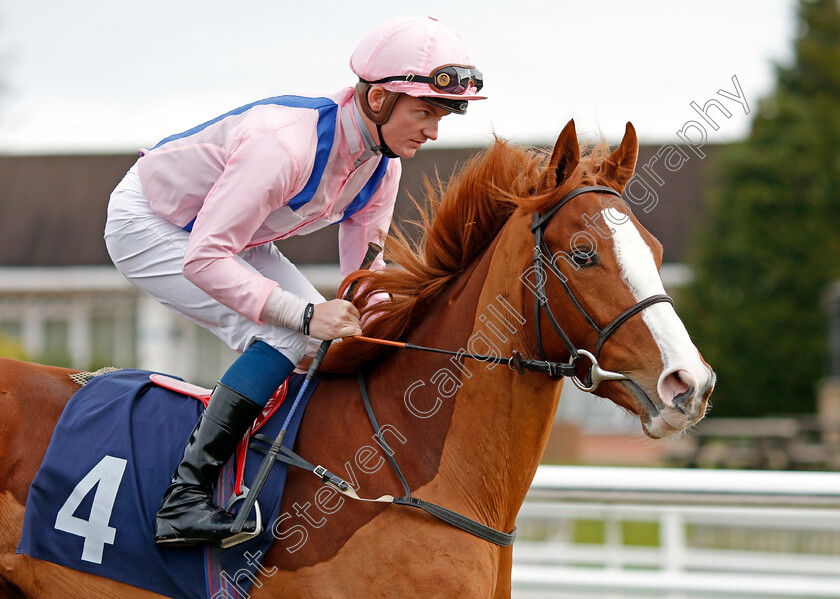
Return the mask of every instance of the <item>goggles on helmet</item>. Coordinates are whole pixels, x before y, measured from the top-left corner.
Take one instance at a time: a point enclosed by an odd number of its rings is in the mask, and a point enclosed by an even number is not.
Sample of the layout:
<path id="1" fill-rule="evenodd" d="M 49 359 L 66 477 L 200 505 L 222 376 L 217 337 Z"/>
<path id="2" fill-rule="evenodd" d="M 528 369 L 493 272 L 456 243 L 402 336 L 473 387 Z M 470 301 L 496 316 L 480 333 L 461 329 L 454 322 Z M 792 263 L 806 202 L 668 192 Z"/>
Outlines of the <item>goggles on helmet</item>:
<path id="1" fill-rule="evenodd" d="M 418 82 L 427 83 L 433 88 L 443 93 L 452 94 L 462 94 L 466 92 L 472 83 L 478 92 L 483 86 L 483 73 L 473 66 L 449 65 L 444 65 L 433 70 L 429 76 L 422 76 L 413 74 L 387 77 L 373 81 L 363 81 L 370 84 L 386 83 L 396 81 Z"/>

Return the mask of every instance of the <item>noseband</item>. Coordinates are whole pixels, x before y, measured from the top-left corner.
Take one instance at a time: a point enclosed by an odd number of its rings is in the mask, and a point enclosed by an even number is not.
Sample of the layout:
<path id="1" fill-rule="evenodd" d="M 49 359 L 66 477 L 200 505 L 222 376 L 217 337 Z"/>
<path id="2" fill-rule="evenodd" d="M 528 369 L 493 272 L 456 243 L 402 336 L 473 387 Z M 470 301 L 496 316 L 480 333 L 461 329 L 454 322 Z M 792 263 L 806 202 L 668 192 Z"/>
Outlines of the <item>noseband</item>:
<path id="1" fill-rule="evenodd" d="M 546 371 L 553 376 L 569 376 L 574 384 L 580 389 L 587 392 L 594 391 L 602 381 L 629 379 L 626 375 L 602 369 L 597 362 L 600 352 L 607 339 L 624 323 L 635 314 L 656 303 L 667 302 L 673 305 L 673 300 L 668 295 L 662 294 L 653 295 L 644 299 L 627 309 L 604 327 L 600 327 L 580 303 L 567 283 L 567 278 L 563 276 L 544 238 L 545 228 L 553 215 L 571 200 L 582 194 L 592 192 L 609 194 L 620 198 L 621 194 L 612 188 L 601 186 L 586 186 L 571 191 L 549 210 L 542 214 L 535 212 L 531 228 L 534 235 L 534 268 L 536 280 L 535 306 L 534 308 L 536 341 L 540 357 L 547 366 Z M 547 260 L 556 273 L 567 295 L 576 309 L 598 336 L 595 346 L 592 352 L 576 347 L 560 325 L 551 310 L 545 288 L 547 277 L 542 261 Z M 544 309 L 551 325 L 569 352 L 570 358 L 568 363 L 551 362 L 547 358 L 543 347 L 540 329 L 540 309 Z M 581 358 L 585 358 L 592 363 L 583 382 L 577 375 L 577 366 Z M 574 372 L 570 373 L 570 366 Z"/>

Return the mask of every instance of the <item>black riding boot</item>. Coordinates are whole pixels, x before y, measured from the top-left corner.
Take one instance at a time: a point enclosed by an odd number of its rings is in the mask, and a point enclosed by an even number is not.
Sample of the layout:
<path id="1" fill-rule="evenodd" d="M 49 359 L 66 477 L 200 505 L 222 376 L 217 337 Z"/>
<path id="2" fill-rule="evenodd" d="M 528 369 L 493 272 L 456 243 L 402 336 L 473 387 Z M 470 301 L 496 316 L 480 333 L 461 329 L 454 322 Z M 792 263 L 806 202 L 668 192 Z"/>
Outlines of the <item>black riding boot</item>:
<path id="1" fill-rule="evenodd" d="M 156 543 L 171 546 L 189 546 L 199 543 L 216 543 L 232 535 L 231 531 L 234 515 L 213 503 L 212 495 L 222 468 L 235 451 L 237 445 L 263 408 L 224 384 L 218 383 L 213 392 L 208 406 L 199 419 L 188 440 L 182 460 L 174 473 L 156 516 L 154 535 Z M 243 530 L 251 532 L 255 529 L 256 523 L 250 519 Z"/>

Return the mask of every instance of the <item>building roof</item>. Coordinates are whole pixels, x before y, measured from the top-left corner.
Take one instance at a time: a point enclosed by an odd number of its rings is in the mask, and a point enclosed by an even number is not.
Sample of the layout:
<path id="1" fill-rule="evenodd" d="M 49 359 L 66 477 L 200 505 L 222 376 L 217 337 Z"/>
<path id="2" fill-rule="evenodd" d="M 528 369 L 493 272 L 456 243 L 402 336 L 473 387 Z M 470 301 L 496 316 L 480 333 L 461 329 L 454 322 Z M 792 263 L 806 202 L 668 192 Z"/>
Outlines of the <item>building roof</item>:
<path id="1" fill-rule="evenodd" d="M 34 156 L 0 157 L 0 266 L 70 266 L 111 264 L 102 238 L 109 195 L 136 159 L 136 155 L 66 155 L 62 156 Z"/>
<path id="2" fill-rule="evenodd" d="M 0 267 L 85 266 L 110 264 L 102 237 L 109 194 L 136 160 L 136 154 L 110 155 L 0 156 Z M 703 161 L 688 151 L 689 159 L 677 170 L 672 172 L 659 167 L 655 169 L 664 181 L 662 186 L 654 185 L 651 176 L 646 177 L 658 193 L 658 204 L 647 213 L 639 207 L 634 208 L 635 215 L 664 245 L 666 262 L 683 262 L 692 236 L 692 227 L 703 210 L 702 194 L 707 166 L 720 147 L 707 146 L 702 149 L 708 155 Z M 403 175 L 394 222 L 416 217 L 416 212 L 408 196 L 421 197 L 423 176 L 435 176 L 435 169 L 444 180 L 479 149 L 424 149 L 412 159 L 403 161 Z M 312 234 L 278 243 L 284 253 L 295 263 L 304 264 L 336 263 L 338 255 L 337 236 L 333 227 Z M 638 168 L 648 163 L 659 146 L 641 146 Z"/>

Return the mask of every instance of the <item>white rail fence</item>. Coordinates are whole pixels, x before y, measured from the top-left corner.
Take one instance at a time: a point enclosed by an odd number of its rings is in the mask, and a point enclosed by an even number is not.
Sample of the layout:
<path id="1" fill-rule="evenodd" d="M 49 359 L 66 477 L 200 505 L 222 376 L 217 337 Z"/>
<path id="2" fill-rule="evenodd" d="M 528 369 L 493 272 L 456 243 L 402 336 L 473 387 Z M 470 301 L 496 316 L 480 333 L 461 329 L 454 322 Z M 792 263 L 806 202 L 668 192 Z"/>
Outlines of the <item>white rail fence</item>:
<path id="1" fill-rule="evenodd" d="M 518 518 L 519 538 L 514 546 L 513 597 L 517 599 L 598 597 L 620 599 L 625 597 L 666 598 L 840 598 L 840 473 L 541 466 Z M 649 538 L 641 543 L 632 537 L 632 527 L 647 529 Z M 596 535 L 596 540 L 581 538 L 581 527 Z"/>

